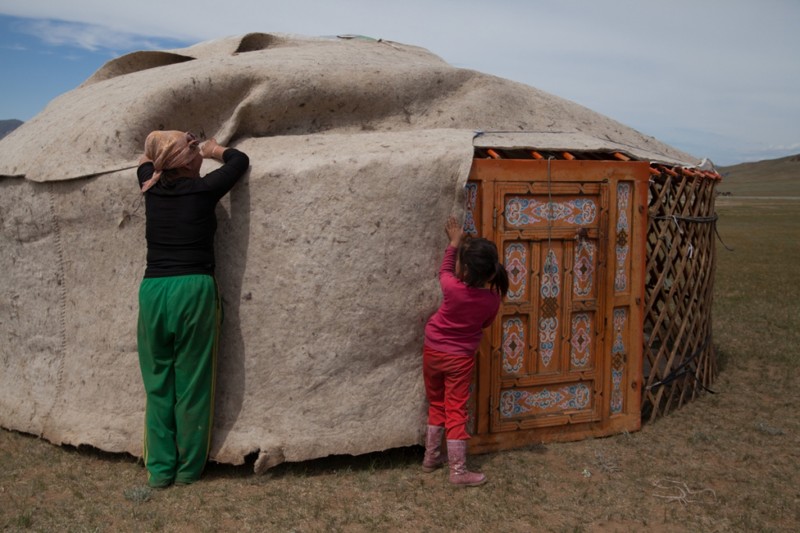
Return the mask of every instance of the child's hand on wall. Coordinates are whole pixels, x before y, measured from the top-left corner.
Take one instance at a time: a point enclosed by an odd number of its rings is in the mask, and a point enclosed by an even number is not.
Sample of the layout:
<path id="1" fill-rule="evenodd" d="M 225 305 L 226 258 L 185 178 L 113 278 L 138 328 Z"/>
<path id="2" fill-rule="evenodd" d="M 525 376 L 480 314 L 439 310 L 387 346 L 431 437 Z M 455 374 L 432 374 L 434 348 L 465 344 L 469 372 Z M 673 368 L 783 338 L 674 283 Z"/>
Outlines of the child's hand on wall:
<path id="1" fill-rule="evenodd" d="M 458 247 L 464 234 L 463 229 L 463 225 L 459 223 L 455 216 L 450 215 L 445 225 L 445 230 L 450 240 L 450 246 Z"/>

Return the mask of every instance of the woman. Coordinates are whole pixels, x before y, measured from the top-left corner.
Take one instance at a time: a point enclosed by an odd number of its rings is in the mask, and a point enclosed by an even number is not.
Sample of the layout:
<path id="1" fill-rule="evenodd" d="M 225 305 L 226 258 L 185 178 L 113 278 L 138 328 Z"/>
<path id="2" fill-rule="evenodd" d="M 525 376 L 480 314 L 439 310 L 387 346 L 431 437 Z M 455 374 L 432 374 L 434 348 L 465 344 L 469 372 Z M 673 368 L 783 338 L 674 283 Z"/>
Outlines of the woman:
<path id="1" fill-rule="evenodd" d="M 216 204 L 235 184 L 249 168 L 248 156 L 233 148 L 225 148 L 212 139 L 201 144 L 193 134 L 176 131 L 153 131 L 148 135 L 137 173 L 146 208 L 147 267 L 139 290 L 138 347 L 140 367 L 147 397 L 144 445 L 144 457 L 150 487 L 166 487 L 172 484 L 189 484 L 199 479 L 207 460 L 212 427 L 217 345 L 221 321 L 221 305 L 214 275 L 214 237 L 217 225 L 215 211 Z M 224 161 L 222 166 L 201 178 L 200 170 L 204 157 Z"/>

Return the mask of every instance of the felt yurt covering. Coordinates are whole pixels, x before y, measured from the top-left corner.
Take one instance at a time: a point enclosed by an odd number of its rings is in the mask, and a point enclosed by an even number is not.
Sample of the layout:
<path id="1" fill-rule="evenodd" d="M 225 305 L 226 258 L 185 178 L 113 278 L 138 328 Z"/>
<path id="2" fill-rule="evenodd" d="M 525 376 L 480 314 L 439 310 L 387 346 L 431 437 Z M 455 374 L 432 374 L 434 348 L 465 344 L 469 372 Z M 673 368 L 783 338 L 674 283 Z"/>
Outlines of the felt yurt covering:
<path id="1" fill-rule="evenodd" d="M 86 444 L 108 451 L 142 454 L 144 398 L 136 351 L 137 293 L 145 266 L 144 210 L 134 171 L 147 134 L 154 129 L 184 129 L 238 148 L 250 156 L 251 170 L 218 207 L 217 270 L 225 315 L 218 367 L 212 460 L 236 464 L 257 453 L 256 469 L 333 454 L 358 454 L 418 443 L 425 423 L 425 403 L 421 372 L 422 327 L 441 299 L 436 273 L 447 241 L 442 227 L 449 213 L 463 214 L 464 190 L 477 138 L 492 145 L 611 151 L 670 165 L 694 165 L 695 158 L 588 109 L 523 84 L 452 66 L 422 48 L 366 38 L 312 38 L 272 34 L 251 34 L 203 43 L 179 50 L 135 52 L 110 61 L 77 88 L 53 100 L 44 111 L 0 141 L 0 246 L 0 426 L 42 436 L 53 443 Z M 203 173 L 216 166 L 206 160 Z"/>

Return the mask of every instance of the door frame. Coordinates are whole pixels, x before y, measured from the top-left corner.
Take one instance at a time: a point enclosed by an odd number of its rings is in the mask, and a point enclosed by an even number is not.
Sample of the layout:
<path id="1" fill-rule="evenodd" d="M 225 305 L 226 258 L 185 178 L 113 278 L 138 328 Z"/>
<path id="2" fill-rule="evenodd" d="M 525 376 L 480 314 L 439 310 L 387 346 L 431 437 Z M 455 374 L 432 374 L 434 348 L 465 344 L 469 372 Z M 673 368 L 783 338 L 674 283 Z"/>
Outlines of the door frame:
<path id="1" fill-rule="evenodd" d="M 498 183 L 526 182 L 551 188 L 563 184 L 600 183 L 608 185 L 608 220 L 600 224 L 598 246 L 604 247 L 608 267 L 597 274 L 604 276 L 605 294 L 598 294 L 601 317 L 606 333 L 604 367 L 596 369 L 603 384 L 598 401 L 602 402 L 599 420 L 508 431 L 492 432 L 490 422 L 493 410 L 499 409 L 498 401 L 493 401 L 492 372 L 493 361 L 499 357 L 499 351 L 491 348 L 501 336 L 499 319 L 485 333 L 478 353 L 471 413 L 473 436 L 470 440 L 470 452 L 479 453 L 519 447 L 545 442 L 568 441 L 638 430 L 641 426 L 641 405 L 644 285 L 649 171 L 650 163 L 641 161 L 589 160 L 474 159 L 467 183 L 474 188 L 472 220 L 478 235 L 497 243 L 499 239 L 497 229 L 503 215 L 501 206 L 495 206 L 496 187 Z M 628 242 L 629 266 L 627 290 L 618 293 L 614 290 L 615 260 L 615 241 L 619 238 L 614 224 L 618 219 L 618 185 L 623 182 L 630 184 L 630 213 Z M 612 359 L 620 362 L 620 354 L 611 354 L 614 310 L 622 307 L 628 309 L 625 341 L 623 383 L 617 385 L 616 394 L 622 397 L 624 407 L 622 412 L 612 413 L 609 404 Z"/>

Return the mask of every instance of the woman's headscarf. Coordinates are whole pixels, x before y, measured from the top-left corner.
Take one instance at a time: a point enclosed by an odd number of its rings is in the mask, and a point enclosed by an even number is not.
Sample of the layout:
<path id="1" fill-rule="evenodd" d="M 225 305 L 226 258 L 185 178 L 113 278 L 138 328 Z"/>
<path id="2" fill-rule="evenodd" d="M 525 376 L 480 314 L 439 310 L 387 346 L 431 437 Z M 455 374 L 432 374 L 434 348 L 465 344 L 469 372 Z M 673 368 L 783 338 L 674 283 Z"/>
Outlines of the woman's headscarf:
<path id="1" fill-rule="evenodd" d="M 144 155 L 153 163 L 155 171 L 152 177 L 141 186 L 142 194 L 156 184 L 162 176 L 163 171 L 186 166 L 196 157 L 199 149 L 199 141 L 194 134 L 188 132 L 174 131 L 162 131 L 158 130 L 150 133 L 146 138 Z"/>

